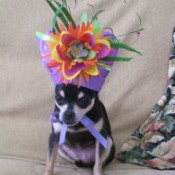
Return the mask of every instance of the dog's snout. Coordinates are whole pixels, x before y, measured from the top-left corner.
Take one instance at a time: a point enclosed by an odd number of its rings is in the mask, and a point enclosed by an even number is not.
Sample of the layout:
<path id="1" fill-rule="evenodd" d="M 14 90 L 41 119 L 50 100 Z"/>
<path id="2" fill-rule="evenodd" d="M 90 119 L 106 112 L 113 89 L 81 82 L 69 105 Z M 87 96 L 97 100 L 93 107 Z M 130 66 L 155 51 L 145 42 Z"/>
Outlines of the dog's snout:
<path id="1" fill-rule="evenodd" d="M 75 112 L 74 112 L 70 110 L 66 111 L 65 110 L 63 117 L 64 124 L 65 123 L 69 125 L 73 125 L 76 121 L 76 117 Z"/>
<path id="2" fill-rule="evenodd" d="M 64 116 L 64 117 L 69 118 L 75 117 L 75 113 L 72 111 L 65 111 Z"/>

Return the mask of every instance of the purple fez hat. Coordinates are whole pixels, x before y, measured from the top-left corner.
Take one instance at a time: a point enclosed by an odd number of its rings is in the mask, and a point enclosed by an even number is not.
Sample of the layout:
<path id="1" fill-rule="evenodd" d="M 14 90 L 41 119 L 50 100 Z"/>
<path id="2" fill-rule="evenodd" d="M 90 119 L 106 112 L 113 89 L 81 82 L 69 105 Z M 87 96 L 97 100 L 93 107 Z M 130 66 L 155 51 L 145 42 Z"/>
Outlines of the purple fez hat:
<path id="1" fill-rule="evenodd" d="M 118 40 L 110 29 L 105 29 L 101 23 L 97 21 L 97 16 L 101 11 L 94 15 L 90 21 L 85 11 L 82 15 L 80 22 L 76 23 L 73 18 L 69 8 L 68 8 L 66 3 L 62 4 L 56 1 L 54 1 L 56 4 L 50 1 L 46 1 L 52 9 L 54 11 L 55 15 L 52 21 L 52 31 L 45 33 L 37 32 L 36 35 L 38 38 L 38 42 L 42 60 L 52 79 L 55 85 L 64 83 L 77 85 L 78 87 L 82 86 L 96 91 L 100 91 L 105 81 L 105 79 L 112 67 L 114 61 L 130 61 L 132 58 L 127 58 L 117 57 L 118 51 L 118 47 L 123 49 L 141 54 L 141 53 L 127 45 Z M 57 16 L 60 21 L 58 24 L 57 20 Z M 141 29 L 135 31 L 137 34 Z"/>
<path id="2" fill-rule="evenodd" d="M 49 63 L 51 63 L 53 59 L 51 55 L 51 50 L 48 49 L 48 46 L 47 39 L 44 39 L 40 37 L 38 40 L 38 43 L 42 59 L 42 61 L 49 73 L 51 78 L 53 81 L 55 86 L 58 84 L 64 83 L 67 84 L 67 83 L 76 85 L 78 86 L 79 85 L 86 88 L 91 89 L 95 91 L 100 91 L 105 81 L 105 79 L 108 74 L 109 73 L 114 62 L 109 60 L 110 61 L 103 61 L 103 59 L 101 59 L 102 60 L 101 62 L 103 66 L 97 66 L 97 67 L 99 74 L 94 76 L 91 75 L 90 74 L 88 82 L 87 79 L 84 77 L 83 76 L 81 82 L 77 77 L 76 79 L 67 81 L 66 78 L 62 79 L 63 75 L 62 71 L 59 72 L 57 71 L 58 67 L 55 67 L 49 66 Z M 112 41 L 112 40 L 116 39 L 116 38 L 110 30 L 105 30 L 102 36 L 102 38 L 107 38 Z M 118 48 L 110 48 L 110 49 L 107 55 L 105 55 L 109 58 L 113 57 L 112 58 L 116 57 L 116 56 L 118 52 Z M 50 33 L 52 36 L 52 33 L 51 32 L 47 32 Z M 107 50 L 105 47 L 103 48 Z M 104 60 L 108 60 L 106 59 L 104 59 Z"/>

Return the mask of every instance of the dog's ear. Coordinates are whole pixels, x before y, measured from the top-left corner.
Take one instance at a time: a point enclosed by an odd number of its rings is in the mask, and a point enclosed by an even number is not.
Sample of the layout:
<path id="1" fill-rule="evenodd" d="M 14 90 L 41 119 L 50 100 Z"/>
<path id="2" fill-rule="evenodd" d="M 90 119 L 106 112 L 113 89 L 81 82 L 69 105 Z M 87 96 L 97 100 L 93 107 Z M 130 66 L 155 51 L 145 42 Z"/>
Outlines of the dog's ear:
<path id="1" fill-rule="evenodd" d="M 59 89 L 59 85 L 56 85 L 55 88 L 55 95 L 57 93 Z"/>
<path id="2" fill-rule="evenodd" d="M 57 84 L 55 87 L 55 94 L 57 94 L 62 88 L 63 90 L 63 84 Z"/>
<path id="3" fill-rule="evenodd" d="M 54 112 L 56 112 L 60 111 L 60 110 L 56 104 L 55 104 L 54 108 Z"/>
<path id="4" fill-rule="evenodd" d="M 96 99 L 97 98 L 99 97 L 99 93 L 96 91 L 94 91 L 94 95 Z"/>

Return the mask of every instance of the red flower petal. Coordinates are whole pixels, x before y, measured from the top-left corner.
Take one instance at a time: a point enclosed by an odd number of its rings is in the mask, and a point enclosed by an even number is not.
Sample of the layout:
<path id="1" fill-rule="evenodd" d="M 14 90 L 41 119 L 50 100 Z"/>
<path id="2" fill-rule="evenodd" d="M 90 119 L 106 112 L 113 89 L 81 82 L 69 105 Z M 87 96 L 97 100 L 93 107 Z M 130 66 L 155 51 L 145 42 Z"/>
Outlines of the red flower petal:
<path id="1" fill-rule="evenodd" d="M 92 48 L 95 44 L 95 39 L 93 35 L 89 33 L 86 33 L 82 35 L 79 40 L 80 40 L 81 43 L 88 43 Z"/>
<path id="2" fill-rule="evenodd" d="M 78 64 L 78 63 L 69 70 L 65 68 L 65 65 L 62 70 L 64 76 L 67 80 L 71 80 L 77 77 L 81 71 L 82 70 L 88 67 L 82 63 L 80 64 Z"/>
<path id="3" fill-rule="evenodd" d="M 57 53 L 61 60 L 62 59 L 64 61 L 71 61 L 69 57 L 61 50 L 60 45 L 57 45 L 56 49 L 57 51 Z"/>
<path id="4" fill-rule="evenodd" d="M 64 33 L 61 35 L 61 40 L 62 44 L 63 44 L 68 47 L 68 45 L 69 47 L 71 43 L 76 40 L 76 38 L 70 34 L 66 32 L 62 32 Z"/>
<path id="5" fill-rule="evenodd" d="M 107 46 L 103 44 L 99 44 L 100 50 L 98 50 L 98 52 L 96 56 L 96 58 L 103 58 L 109 55 L 110 53 L 110 48 Z"/>

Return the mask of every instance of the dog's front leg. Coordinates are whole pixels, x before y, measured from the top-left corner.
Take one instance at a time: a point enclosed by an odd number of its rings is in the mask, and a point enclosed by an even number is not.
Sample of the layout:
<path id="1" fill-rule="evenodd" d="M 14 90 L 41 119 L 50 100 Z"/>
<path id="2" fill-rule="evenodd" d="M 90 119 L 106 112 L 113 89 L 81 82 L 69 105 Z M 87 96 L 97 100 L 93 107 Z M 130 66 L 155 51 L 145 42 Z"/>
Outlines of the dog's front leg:
<path id="1" fill-rule="evenodd" d="M 95 162 L 93 169 L 93 173 L 94 171 L 93 175 L 102 175 L 102 169 L 103 167 L 106 163 L 106 161 L 108 157 L 111 153 L 112 150 L 111 150 L 114 145 L 113 141 L 111 137 L 107 137 L 107 142 L 108 142 L 106 150 L 101 144 L 100 145 L 98 141 L 96 141 L 96 147 Z M 115 148 L 112 149 L 114 149 L 113 151 L 113 155 L 110 155 L 113 157 L 115 153 Z"/>
<path id="2" fill-rule="evenodd" d="M 45 170 L 44 175 L 53 175 L 54 171 L 54 163 L 56 159 L 58 148 L 58 135 L 53 133 L 52 132 L 49 138 L 49 144 L 48 142 L 49 147 L 49 150 L 47 158 L 47 162 Z"/>
<path id="3" fill-rule="evenodd" d="M 102 175 L 102 169 L 103 163 L 101 158 L 101 154 L 103 149 L 99 143 L 100 142 L 96 141 L 96 146 L 95 150 L 96 148 L 95 153 L 95 163 L 93 169 L 93 175 Z"/>

